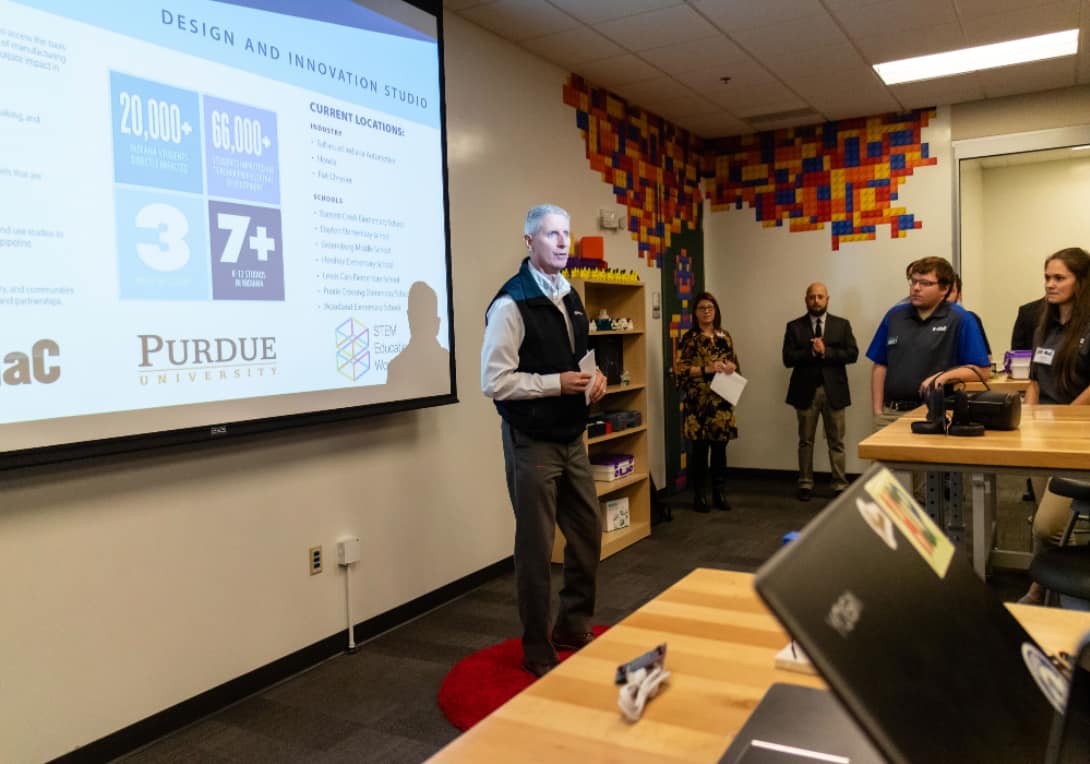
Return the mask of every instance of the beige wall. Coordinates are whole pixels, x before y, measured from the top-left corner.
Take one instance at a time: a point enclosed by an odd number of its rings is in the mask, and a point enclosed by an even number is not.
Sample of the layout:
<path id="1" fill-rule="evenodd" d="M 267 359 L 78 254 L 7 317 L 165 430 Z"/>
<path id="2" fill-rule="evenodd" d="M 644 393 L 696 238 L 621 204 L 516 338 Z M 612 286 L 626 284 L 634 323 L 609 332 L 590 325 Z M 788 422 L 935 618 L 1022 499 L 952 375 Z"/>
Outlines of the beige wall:
<path id="1" fill-rule="evenodd" d="M 977 236 L 981 241 L 976 268 L 980 278 L 969 283 L 965 303 L 980 315 L 992 345 L 993 357 L 1000 364 L 1007 349 L 1018 306 L 1043 296 L 1043 261 L 1047 255 L 1069 245 L 1090 248 L 1090 217 L 1086 213 L 1086 201 L 1090 196 L 1090 157 L 1082 156 L 1090 152 L 1072 152 L 1070 160 L 1023 164 L 985 169 L 980 172 L 979 204 L 981 209 Z M 963 174 L 962 198 L 970 197 L 972 190 L 965 187 Z M 963 244 L 963 261 L 967 266 L 972 261 Z M 974 238 L 971 226 L 963 226 L 965 233 Z"/>
<path id="2" fill-rule="evenodd" d="M 344 577 L 335 564 L 335 540 L 350 534 L 362 538 L 362 561 L 352 575 L 354 619 L 366 620 L 510 555 L 513 525 L 503 483 L 497 414 L 479 391 L 479 356 L 485 306 L 525 253 L 521 240 L 522 219 L 529 205 L 550 200 L 571 210 L 575 235 L 596 233 L 591 219 L 600 207 L 616 207 L 611 191 L 588 167 L 573 111 L 560 100 L 565 73 L 454 17 L 446 19 L 449 141 L 459 404 L 242 441 L 0 474 L 0 599 L 5 613 L 0 620 L 0 762 L 40 761 L 63 754 L 333 634 L 345 626 Z M 658 272 L 641 265 L 628 234 L 607 234 L 607 259 L 615 266 L 637 268 L 657 285 Z M 312 578 L 307 571 L 307 549 L 320 543 L 326 551 L 326 571 Z M 656 382 L 648 397 L 662 399 Z M 661 407 L 648 418 L 661 420 Z"/>
<path id="3" fill-rule="evenodd" d="M 951 139 L 957 141 L 972 138 L 1090 124 L 1090 86 L 1074 87 L 955 105 L 952 108 L 952 124 Z"/>

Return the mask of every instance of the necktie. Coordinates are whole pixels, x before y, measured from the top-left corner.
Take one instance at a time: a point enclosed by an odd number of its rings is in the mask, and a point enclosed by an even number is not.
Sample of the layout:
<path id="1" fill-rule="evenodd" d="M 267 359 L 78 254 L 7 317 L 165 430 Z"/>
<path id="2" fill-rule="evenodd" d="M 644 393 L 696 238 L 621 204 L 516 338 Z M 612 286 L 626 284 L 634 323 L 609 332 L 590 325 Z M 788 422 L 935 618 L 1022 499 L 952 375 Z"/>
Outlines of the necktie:
<path id="1" fill-rule="evenodd" d="M 814 336 L 818 338 L 822 337 L 822 323 L 821 318 L 818 318 L 815 323 L 814 332 Z"/>

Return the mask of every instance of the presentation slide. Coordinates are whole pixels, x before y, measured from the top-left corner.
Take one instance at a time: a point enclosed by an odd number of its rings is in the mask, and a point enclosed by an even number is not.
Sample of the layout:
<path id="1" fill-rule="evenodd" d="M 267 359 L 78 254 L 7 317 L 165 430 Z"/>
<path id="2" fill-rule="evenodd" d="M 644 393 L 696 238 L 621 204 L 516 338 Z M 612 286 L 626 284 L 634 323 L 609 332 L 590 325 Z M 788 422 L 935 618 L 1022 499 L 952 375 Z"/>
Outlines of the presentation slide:
<path id="1" fill-rule="evenodd" d="M 0 323 L 0 453 L 196 427 L 221 432 L 232 423 L 359 407 L 378 407 L 452 394 L 450 303 L 438 27 L 436 16 L 399 0 L 298 2 L 286 0 L 179 0 L 165 4 L 136 0 L 0 0 Z"/>

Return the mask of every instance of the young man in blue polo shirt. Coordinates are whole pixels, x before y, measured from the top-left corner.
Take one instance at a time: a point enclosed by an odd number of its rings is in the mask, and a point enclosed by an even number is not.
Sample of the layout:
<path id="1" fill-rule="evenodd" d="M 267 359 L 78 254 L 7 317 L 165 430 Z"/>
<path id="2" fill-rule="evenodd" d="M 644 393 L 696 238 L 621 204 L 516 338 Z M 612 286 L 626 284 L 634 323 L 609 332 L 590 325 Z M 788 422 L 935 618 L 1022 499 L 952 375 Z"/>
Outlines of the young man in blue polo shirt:
<path id="1" fill-rule="evenodd" d="M 923 392 L 934 384 L 976 380 L 978 374 L 986 379 L 990 373 L 987 350 L 978 324 L 965 309 L 946 300 L 956 277 L 951 264 L 942 257 L 925 257 L 909 265 L 909 301 L 895 305 L 886 313 L 865 354 L 873 363 L 871 388 L 875 430 L 880 429 L 909 410 L 921 405 Z"/>

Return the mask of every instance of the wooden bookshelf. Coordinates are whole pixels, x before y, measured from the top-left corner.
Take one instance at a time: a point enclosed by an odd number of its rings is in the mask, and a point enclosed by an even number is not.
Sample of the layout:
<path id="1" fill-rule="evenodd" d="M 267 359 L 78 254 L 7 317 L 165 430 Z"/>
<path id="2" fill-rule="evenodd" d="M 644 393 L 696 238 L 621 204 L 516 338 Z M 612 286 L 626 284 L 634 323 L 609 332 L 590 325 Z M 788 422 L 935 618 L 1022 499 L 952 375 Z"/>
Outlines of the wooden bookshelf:
<path id="1" fill-rule="evenodd" d="M 647 349 L 645 327 L 645 291 L 643 282 L 625 283 L 592 279 L 574 279 L 570 281 L 582 299 L 588 316 L 592 322 L 604 307 L 610 318 L 631 318 L 636 326 L 632 330 L 592 332 L 588 341 L 593 349 L 599 337 L 620 337 L 624 368 L 631 379 L 628 385 L 610 384 L 605 395 L 592 409 L 592 413 L 622 410 L 639 410 L 642 420 L 639 426 L 586 439 L 588 451 L 591 456 L 610 454 L 632 454 L 635 460 L 634 473 L 613 481 L 596 481 L 596 492 L 603 505 L 606 500 L 624 497 L 629 501 L 630 527 L 602 533 L 602 558 L 607 557 L 650 535 L 651 529 L 650 506 L 651 502 L 647 392 Z M 565 541 L 558 528 L 552 558 L 554 562 L 562 562 Z M 603 528 L 605 523 L 603 507 Z"/>

